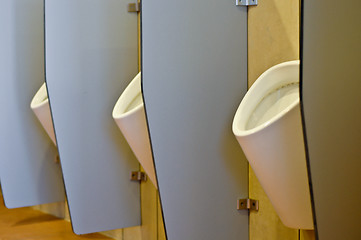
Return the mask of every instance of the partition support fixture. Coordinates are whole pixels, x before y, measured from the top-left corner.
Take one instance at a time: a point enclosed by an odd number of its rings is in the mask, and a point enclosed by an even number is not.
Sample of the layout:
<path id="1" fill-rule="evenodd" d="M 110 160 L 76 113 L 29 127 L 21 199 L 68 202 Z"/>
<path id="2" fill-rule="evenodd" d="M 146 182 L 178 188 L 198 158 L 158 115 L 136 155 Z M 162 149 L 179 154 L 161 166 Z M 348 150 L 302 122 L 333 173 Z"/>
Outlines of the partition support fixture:
<path id="1" fill-rule="evenodd" d="M 128 12 L 140 12 L 140 3 L 131 3 L 129 4 L 128 5 Z"/>
<path id="2" fill-rule="evenodd" d="M 259 202 L 258 200 L 250 199 L 238 199 L 237 202 L 237 210 L 251 210 L 258 211 L 259 209 Z"/>
<path id="3" fill-rule="evenodd" d="M 254 6 L 258 5 L 258 0 L 236 0 L 236 5 L 239 6 Z"/>
<path id="4" fill-rule="evenodd" d="M 147 176 L 145 172 L 138 171 L 135 171 L 131 172 L 130 180 L 133 181 L 147 181 Z"/>

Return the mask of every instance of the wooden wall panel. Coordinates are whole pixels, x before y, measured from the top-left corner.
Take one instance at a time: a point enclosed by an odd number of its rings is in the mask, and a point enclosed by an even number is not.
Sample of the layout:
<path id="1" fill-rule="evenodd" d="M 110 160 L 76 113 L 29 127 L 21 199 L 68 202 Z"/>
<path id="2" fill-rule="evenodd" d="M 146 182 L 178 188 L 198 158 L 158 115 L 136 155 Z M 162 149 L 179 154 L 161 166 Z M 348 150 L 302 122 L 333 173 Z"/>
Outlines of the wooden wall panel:
<path id="1" fill-rule="evenodd" d="M 146 240 L 157 240 L 158 223 L 157 220 L 157 198 L 158 193 L 151 181 L 148 178 L 148 181 L 144 183 L 141 184 L 141 209 L 142 217 L 141 234 L 141 238 L 139 239 Z"/>
<path id="2" fill-rule="evenodd" d="M 159 198 L 158 196 L 157 198 L 157 211 L 158 225 L 157 223 L 158 231 L 158 236 L 157 240 L 166 240 L 166 236 L 165 231 L 163 217 L 160 203 Z"/>
<path id="3" fill-rule="evenodd" d="M 314 240 L 316 239 L 315 235 L 315 231 L 313 230 L 301 230 L 300 233 L 300 240 Z"/>
<path id="4" fill-rule="evenodd" d="M 249 7 L 248 24 L 248 82 L 250 87 L 261 74 L 269 68 L 279 63 L 291 60 L 299 59 L 299 0 L 271 0 L 263 1 L 258 1 L 258 6 L 253 7 Z M 282 239 L 293 240 L 297 240 L 299 235 L 298 230 L 285 227 L 280 220 L 251 168 L 250 167 L 249 181 L 250 185 L 249 192 L 251 198 L 260 200 L 260 207 L 259 212 L 250 212 L 250 240 L 277 240 Z"/>
<path id="5" fill-rule="evenodd" d="M 266 70 L 276 64 L 286 61 L 299 59 L 299 0 L 266 0 L 258 1 L 258 6 L 253 7 L 249 7 L 248 24 L 248 54 L 249 70 L 248 74 L 249 80 L 249 86 Z"/>

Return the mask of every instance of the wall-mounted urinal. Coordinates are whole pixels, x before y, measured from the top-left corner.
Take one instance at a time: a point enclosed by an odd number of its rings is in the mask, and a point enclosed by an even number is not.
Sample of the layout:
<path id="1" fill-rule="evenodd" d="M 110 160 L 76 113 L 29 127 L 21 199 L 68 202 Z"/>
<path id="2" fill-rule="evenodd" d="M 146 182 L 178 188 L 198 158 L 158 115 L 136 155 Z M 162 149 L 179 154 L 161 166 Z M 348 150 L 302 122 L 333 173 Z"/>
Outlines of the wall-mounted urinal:
<path id="1" fill-rule="evenodd" d="M 304 146 L 299 100 L 299 60 L 279 64 L 269 69 L 260 76 L 244 97 L 235 115 L 232 128 L 235 135 L 256 175 L 283 223 L 288 227 L 304 229 L 313 229 L 313 223 Z"/>
<path id="2" fill-rule="evenodd" d="M 48 135 L 54 144 L 56 145 L 56 141 L 54 131 L 52 119 L 47 92 L 46 84 L 44 83 L 40 88 L 33 98 L 31 102 L 30 106 L 32 110 L 42 125 Z"/>
<path id="3" fill-rule="evenodd" d="M 157 188 L 157 183 L 154 166 L 150 144 L 147 123 L 146 123 L 144 107 L 141 90 L 141 73 L 138 73 L 126 88 L 118 100 L 113 110 L 112 116 L 123 134 L 135 155 L 156 188 Z"/>

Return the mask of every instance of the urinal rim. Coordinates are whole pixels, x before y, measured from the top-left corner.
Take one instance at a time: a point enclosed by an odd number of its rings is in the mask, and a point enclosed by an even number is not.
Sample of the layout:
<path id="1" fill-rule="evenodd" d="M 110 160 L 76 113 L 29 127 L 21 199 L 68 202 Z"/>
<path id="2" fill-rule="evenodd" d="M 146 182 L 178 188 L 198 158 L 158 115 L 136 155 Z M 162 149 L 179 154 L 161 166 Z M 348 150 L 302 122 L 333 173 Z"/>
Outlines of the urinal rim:
<path id="1" fill-rule="evenodd" d="M 113 109 L 112 115 L 113 119 L 118 120 L 125 118 L 140 110 L 144 107 L 144 103 L 142 99 L 142 103 L 128 111 L 124 112 L 125 109 L 119 112 L 121 112 L 122 113 L 118 113 L 118 109 L 122 107 L 125 100 L 126 98 L 127 100 L 128 95 L 133 95 L 132 98 L 133 99 L 139 94 L 141 94 L 141 89 L 138 90 L 140 91 L 136 91 L 136 94 L 132 94 L 132 93 L 133 88 L 136 88 L 137 81 L 141 81 L 141 72 L 139 72 L 132 80 L 125 89 L 118 99 Z M 129 103 L 125 105 L 127 106 L 126 107 L 130 104 Z"/>
<path id="2" fill-rule="evenodd" d="M 48 104 L 49 103 L 49 99 L 47 94 L 46 83 L 43 83 L 42 85 L 36 93 L 33 98 L 30 105 L 31 109 L 36 109 Z M 38 101 L 38 99 L 43 99 L 45 95 L 46 97 L 46 99 L 41 101 Z"/>
<path id="3" fill-rule="evenodd" d="M 300 66 L 300 60 L 291 60 L 293 61 L 288 61 L 275 65 L 267 70 L 259 76 L 255 82 L 248 91 L 243 99 L 240 104 L 237 110 L 233 121 L 232 128 L 234 134 L 238 137 L 243 137 L 251 135 L 256 133 L 267 127 L 277 123 L 282 117 L 295 108 L 299 105 L 300 100 L 299 98 L 295 100 L 291 103 L 284 109 L 275 116 L 270 119 L 264 123 L 261 124 L 251 129 L 246 130 L 242 130 L 245 126 L 249 118 L 249 113 L 246 118 L 242 118 L 242 113 L 250 100 L 249 100 L 254 94 L 254 90 L 258 88 L 258 85 L 262 84 L 264 79 L 270 74 L 274 71 L 280 68 L 295 66 Z M 258 104 L 261 99 L 259 97 L 257 103 L 255 106 Z M 265 96 L 263 94 L 262 98 Z"/>

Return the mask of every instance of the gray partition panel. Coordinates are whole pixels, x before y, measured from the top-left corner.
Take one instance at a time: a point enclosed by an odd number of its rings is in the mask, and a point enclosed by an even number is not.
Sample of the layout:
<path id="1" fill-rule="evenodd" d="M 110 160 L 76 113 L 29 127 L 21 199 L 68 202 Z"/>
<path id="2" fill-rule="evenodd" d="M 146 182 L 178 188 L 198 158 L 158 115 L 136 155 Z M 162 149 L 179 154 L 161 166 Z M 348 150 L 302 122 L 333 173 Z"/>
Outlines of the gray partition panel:
<path id="1" fill-rule="evenodd" d="M 110 0 L 48 0 L 45 7 L 46 28 L 46 78 L 62 167 L 73 229 L 75 233 L 80 234 L 132 226 L 140 224 L 140 195 L 139 182 L 130 182 L 130 171 L 139 170 L 138 163 L 112 118 L 112 110 L 121 93 L 130 81 L 138 73 L 137 26 L 137 13 L 127 13 L 128 1 Z"/>
<path id="2" fill-rule="evenodd" d="M 185 0 L 181 2 L 162 0 L 142 1 L 142 78 L 143 92 L 161 200 L 168 240 L 217 240 L 221 239 L 234 240 L 248 240 L 248 211 L 236 211 L 236 202 L 239 197 L 248 197 L 248 171 L 247 162 L 232 132 L 231 126 L 235 112 L 247 89 L 247 8 L 237 7 L 233 0 L 219 1 L 220 0 L 202 1 Z"/>
<path id="3" fill-rule="evenodd" d="M 302 89 L 302 101 L 308 150 L 308 156 L 313 194 L 313 199 L 318 236 L 319 240 L 352 240 L 361 239 L 361 135 L 361 2 L 356 0 L 341 3 L 335 0 L 320 0 L 318 1 L 304 1 L 303 17 L 304 29 L 302 62 L 303 66 Z"/>
<path id="4" fill-rule="evenodd" d="M 43 0 L 0 0 L 0 106 L 1 110 L 0 127 L 0 176 L 4 200 L 7 208 L 14 208 L 60 201 L 64 201 L 64 189 L 60 166 L 54 162 L 57 152 L 55 147 L 30 108 L 30 103 L 33 97 L 44 81 L 44 64 L 43 25 Z"/>

